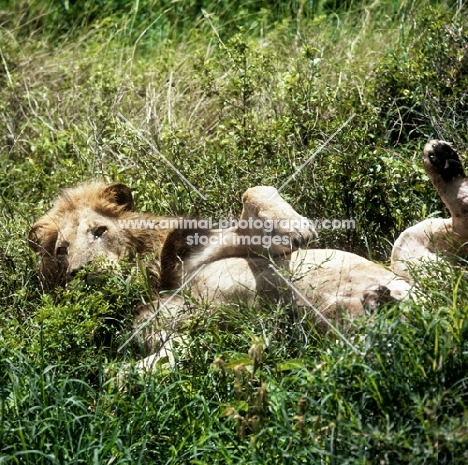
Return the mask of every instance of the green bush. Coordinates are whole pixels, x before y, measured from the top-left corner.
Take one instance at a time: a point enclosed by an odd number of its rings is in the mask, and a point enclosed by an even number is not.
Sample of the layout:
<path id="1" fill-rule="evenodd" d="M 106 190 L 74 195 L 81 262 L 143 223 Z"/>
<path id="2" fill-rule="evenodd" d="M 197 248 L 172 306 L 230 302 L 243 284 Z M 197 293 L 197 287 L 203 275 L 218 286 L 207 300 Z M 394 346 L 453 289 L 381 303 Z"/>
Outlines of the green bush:
<path id="1" fill-rule="evenodd" d="M 389 52 L 387 57 L 381 62 L 376 70 L 374 93 L 375 104 L 378 109 L 386 132 L 385 136 L 393 143 L 432 137 L 443 139 L 454 140 L 458 146 L 466 147 L 466 125 L 468 110 L 467 104 L 468 54 L 467 23 L 463 14 L 454 17 L 435 9 L 428 9 L 412 26 L 413 30 L 404 37 L 397 48 Z"/>

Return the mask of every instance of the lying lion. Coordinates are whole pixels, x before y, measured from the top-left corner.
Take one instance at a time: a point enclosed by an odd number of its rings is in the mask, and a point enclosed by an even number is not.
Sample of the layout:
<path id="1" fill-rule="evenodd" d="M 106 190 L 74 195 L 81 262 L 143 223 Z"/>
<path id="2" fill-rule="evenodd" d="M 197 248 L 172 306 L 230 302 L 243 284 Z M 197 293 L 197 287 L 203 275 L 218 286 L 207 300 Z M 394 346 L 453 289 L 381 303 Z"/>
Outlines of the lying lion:
<path id="1" fill-rule="evenodd" d="M 243 194 L 243 210 L 237 226 L 225 229 L 207 229 L 199 227 L 187 227 L 187 222 L 134 212 L 132 192 L 128 187 L 119 183 L 90 182 L 62 192 L 49 211 L 33 225 L 29 233 L 29 244 L 41 259 L 40 272 L 42 282 L 47 290 L 66 285 L 81 268 L 101 257 L 115 263 L 124 258 L 131 260 L 145 260 L 149 270 L 154 297 L 158 304 L 141 310 L 136 318 L 138 322 L 152 317 L 155 311 L 163 314 L 169 323 L 179 314 L 183 304 L 183 298 L 171 296 L 160 297 L 160 291 L 180 289 L 188 282 L 194 297 L 213 303 L 254 303 L 260 299 L 291 302 L 306 308 L 321 330 L 331 328 L 343 309 L 351 316 L 362 315 L 366 308 L 374 309 L 381 296 L 399 299 L 406 296 L 410 286 L 386 268 L 354 254 L 337 250 L 307 248 L 316 235 L 312 222 L 301 216 L 271 187 L 253 187 Z"/>
<path id="2" fill-rule="evenodd" d="M 466 255 L 466 245 L 468 241 L 468 181 L 463 169 L 461 159 L 450 143 L 433 139 L 425 145 L 423 153 L 423 162 L 426 173 L 450 212 L 451 218 L 446 219 L 438 218 L 425 220 L 407 229 L 399 236 L 394 245 L 391 258 L 391 266 L 394 272 L 410 283 L 412 279 L 412 270 L 424 263 L 434 263 L 441 259 Z"/>

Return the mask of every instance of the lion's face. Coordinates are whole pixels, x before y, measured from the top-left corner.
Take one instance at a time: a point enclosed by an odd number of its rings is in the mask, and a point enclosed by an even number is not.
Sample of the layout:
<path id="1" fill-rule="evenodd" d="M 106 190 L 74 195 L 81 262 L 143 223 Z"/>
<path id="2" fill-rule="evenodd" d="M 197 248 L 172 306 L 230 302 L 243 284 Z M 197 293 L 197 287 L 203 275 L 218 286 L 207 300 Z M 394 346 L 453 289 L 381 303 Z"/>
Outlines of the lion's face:
<path id="1" fill-rule="evenodd" d="M 78 271 L 98 258 L 103 257 L 106 261 L 115 262 L 130 255 L 131 249 L 127 235 L 119 226 L 118 219 L 131 209 L 133 203 L 130 189 L 122 184 L 107 185 L 100 183 L 94 183 L 66 191 L 58 198 L 51 210 L 34 224 L 29 233 L 29 243 L 33 250 L 41 257 L 43 280 L 48 288 L 66 284 Z"/>

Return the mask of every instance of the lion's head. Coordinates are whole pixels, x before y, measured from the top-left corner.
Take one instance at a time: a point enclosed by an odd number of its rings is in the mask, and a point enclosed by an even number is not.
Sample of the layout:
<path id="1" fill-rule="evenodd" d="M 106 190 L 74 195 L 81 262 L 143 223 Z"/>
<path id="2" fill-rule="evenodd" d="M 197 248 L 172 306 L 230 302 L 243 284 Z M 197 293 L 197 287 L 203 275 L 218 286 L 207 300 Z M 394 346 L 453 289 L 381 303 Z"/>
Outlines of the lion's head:
<path id="1" fill-rule="evenodd" d="M 55 201 L 51 210 L 33 225 L 29 233 L 29 246 L 41 257 L 41 277 L 45 287 L 49 290 L 66 284 L 78 271 L 98 258 L 103 257 L 106 261 L 117 262 L 121 259 L 131 257 L 136 254 L 146 254 L 157 251 L 157 238 L 148 231 L 122 228 L 120 221 L 133 218 L 138 214 L 132 213 L 133 199 L 130 188 L 120 183 L 107 184 L 100 182 L 92 182 L 70 189 L 64 190 Z"/>

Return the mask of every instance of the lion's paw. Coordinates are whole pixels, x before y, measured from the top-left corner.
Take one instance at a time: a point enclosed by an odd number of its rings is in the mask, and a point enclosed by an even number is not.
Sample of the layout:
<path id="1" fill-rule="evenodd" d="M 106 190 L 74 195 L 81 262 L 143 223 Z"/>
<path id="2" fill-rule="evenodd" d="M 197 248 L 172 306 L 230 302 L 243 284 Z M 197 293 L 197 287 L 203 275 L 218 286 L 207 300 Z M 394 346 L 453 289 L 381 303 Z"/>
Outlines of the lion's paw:
<path id="1" fill-rule="evenodd" d="M 317 239 L 317 234 L 313 222 L 306 217 L 298 216 L 299 217 L 279 220 L 274 228 L 270 231 L 266 230 L 267 233 L 272 236 L 276 236 L 282 238 L 283 242 L 286 242 L 285 238 L 288 238 L 289 244 L 289 248 L 293 250 L 301 248 L 308 248 L 311 244 L 311 243 Z"/>
<path id="2" fill-rule="evenodd" d="M 361 302 L 365 310 L 371 313 L 375 312 L 380 306 L 394 302 L 395 300 L 392 296 L 389 288 L 381 285 L 376 285 L 378 286 L 373 286 L 366 290 L 361 300 Z"/>
<path id="3" fill-rule="evenodd" d="M 465 177 L 465 175 L 459 155 L 453 148 L 451 143 L 439 140 L 431 140 L 425 145 L 423 153 L 424 166 L 429 175 L 434 174 L 440 175 L 444 181 L 448 182 L 459 176 Z"/>
<path id="4" fill-rule="evenodd" d="M 240 219 L 246 220 L 255 227 L 249 228 L 252 234 L 256 229 L 261 234 L 281 239 L 281 244 L 290 249 L 305 248 L 318 236 L 312 221 L 296 212 L 290 204 L 283 199 L 274 187 L 266 186 L 259 186 L 248 189 L 243 196 L 243 204 L 244 208 Z"/>

